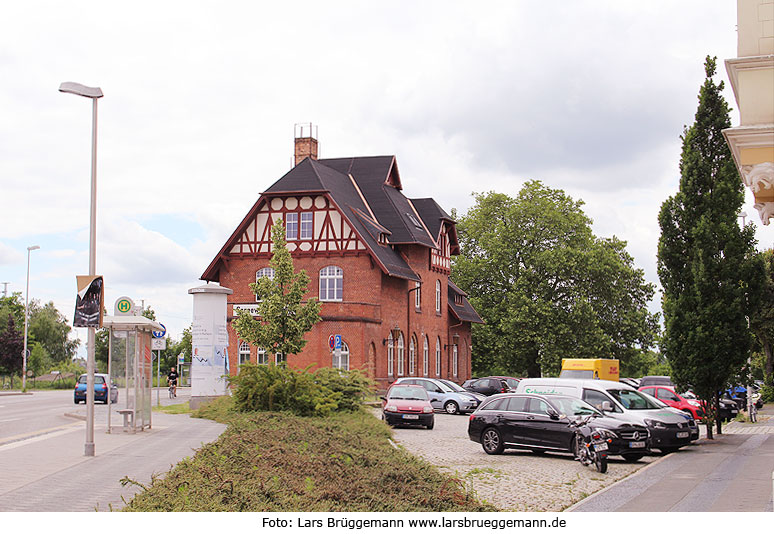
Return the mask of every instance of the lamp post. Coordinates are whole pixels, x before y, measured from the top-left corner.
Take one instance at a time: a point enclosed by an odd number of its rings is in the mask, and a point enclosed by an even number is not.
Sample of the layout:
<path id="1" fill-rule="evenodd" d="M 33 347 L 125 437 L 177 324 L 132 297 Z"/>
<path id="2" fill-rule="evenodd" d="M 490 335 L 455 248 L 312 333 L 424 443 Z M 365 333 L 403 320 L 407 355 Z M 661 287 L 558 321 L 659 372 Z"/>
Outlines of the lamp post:
<path id="1" fill-rule="evenodd" d="M 92 99 L 92 149 L 91 172 L 90 229 L 89 262 L 89 275 L 93 277 L 96 273 L 96 155 L 97 133 L 97 100 L 103 96 L 102 90 L 98 87 L 89 87 L 73 82 L 63 82 L 59 88 L 59 92 L 70 93 Z M 94 456 L 95 452 L 94 441 L 94 384 L 96 329 L 89 326 L 87 345 L 87 415 L 86 438 L 84 452 L 84 456 Z"/>
<path id="2" fill-rule="evenodd" d="M 30 254 L 32 250 L 36 250 L 40 248 L 38 245 L 35 245 L 27 247 L 28 253 L 26 287 L 24 325 L 24 341 L 22 357 L 23 355 L 22 382 L 22 390 L 26 391 L 27 358 L 28 322 L 28 312 L 29 290 Z"/>

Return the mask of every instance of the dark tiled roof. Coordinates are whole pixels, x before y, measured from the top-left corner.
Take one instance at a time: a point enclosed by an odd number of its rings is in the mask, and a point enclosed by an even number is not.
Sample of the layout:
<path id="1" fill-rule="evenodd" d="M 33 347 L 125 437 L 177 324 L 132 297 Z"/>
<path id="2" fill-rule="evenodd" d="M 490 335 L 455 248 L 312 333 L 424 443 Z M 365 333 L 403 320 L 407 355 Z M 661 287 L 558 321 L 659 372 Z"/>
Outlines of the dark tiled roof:
<path id="1" fill-rule="evenodd" d="M 450 278 L 448 281 L 448 306 L 450 310 L 459 320 L 468 322 L 481 323 L 483 324 L 484 322 L 472 306 L 468 300 L 466 293 L 453 283 Z M 457 297 L 461 297 L 461 304 L 457 304 Z"/>
<path id="2" fill-rule="evenodd" d="M 446 220 L 451 222 L 454 220 L 431 198 L 425 198 L 423 199 L 411 199 L 411 202 L 419 213 L 434 239 L 439 236 L 442 220 Z"/>
<path id="3" fill-rule="evenodd" d="M 288 193 L 314 191 L 327 192 L 333 201 L 353 226 L 377 260 L 389 275 L 419 281 L 419 277 L 408 265 L 402 257 L 389 246 L 379 244 L 376 229 L 383 226 L 381 222 L 371 219 L 369 210 L 349 176 L 344 172 L 351 166 L 344 164 L 346 160 L 335 160 L 337 165 L 329 166 L 323 161 L 318 161 L 307 158 L 282 177 L 264 193 L 268 195 Z M 374 160 L 371 167 L 365 167 L 371 171 L 385 168 L 383 158 L 361 158 Z"/>

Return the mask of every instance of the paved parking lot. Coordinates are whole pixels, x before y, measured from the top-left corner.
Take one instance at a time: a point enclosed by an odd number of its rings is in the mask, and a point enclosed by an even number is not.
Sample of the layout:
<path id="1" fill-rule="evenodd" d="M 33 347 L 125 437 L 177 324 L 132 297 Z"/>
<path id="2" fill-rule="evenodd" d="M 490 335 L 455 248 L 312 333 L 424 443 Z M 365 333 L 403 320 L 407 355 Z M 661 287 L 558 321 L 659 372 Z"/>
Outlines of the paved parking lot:
<path id="1" fill-rule="evenodd" d="M 465 415 L 454 416 L 436 413 L 434 430 L 405 427 L 394 429 L 395 441 L 411 453 L 422 457 L 446 473 L 458 478 L 475 491 L 480 499 L 507 511 L 560 511 L 657 460 L 661 456 L 648 456 L 633 464 L 624 462 L 620 457 L 611 457 L 607 474 L 601 474 L 592 467 L 584 467 L 569 454 L 547 453 L 540 455 L 525 451 L 506 450 L 504 454 L 497 456 L 487 455 L 479 444 L 468 439 L 467 430 L 469 417 Z"/>

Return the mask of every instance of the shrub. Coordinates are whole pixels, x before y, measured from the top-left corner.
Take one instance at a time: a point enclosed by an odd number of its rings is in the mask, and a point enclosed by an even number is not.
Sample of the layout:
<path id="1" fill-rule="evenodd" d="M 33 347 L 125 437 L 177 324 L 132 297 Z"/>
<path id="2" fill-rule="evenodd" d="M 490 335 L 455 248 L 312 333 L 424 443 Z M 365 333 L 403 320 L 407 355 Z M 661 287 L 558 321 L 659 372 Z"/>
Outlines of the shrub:
<path id="1" fill-rule="evenodd" d="M 292 369 L 284 365 L 257 365 L 249 363 L 241 366 L 239 374 L 229 378 L 229 383 L 236 387 L 233 392 L 234 409 L 241 412 L 256 411 L 289 411 L 300 416 L 326 416 L 332 413 L 342 411 L 352 411 L 358 407 L 364 394 L 369 390 L 371 382 L 358 371 L 341 371 L 329 368 L 324 368 L 312 373 L 309 369 L 299 370 Z"/>

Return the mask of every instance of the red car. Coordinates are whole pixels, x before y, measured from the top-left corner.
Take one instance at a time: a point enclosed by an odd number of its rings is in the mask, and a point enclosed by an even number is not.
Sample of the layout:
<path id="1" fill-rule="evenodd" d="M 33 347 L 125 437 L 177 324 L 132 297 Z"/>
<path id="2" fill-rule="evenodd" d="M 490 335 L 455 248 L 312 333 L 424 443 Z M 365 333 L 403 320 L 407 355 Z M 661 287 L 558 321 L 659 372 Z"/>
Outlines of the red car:
<path id="1" fill-rule="evenodd" d="M 415 425 L 424 426 L 429 429 L 434 428 L 434 411 L 427 393 L 424 387 L 416 385 L 394 384 L 388 391 L 385 397 L 382 397 L 382 418 L 390 425 Z"/>
<path id="2" fill-rule="evenodd" d="M 699 420 L 704 418 L 704 410 L 701 402 L 695 399 L 688 399 L 675 392 L 673 387 L 662 385 L 652 385 L 650 386 L 640 387 L 639 391 L 655 397 L 666 404 L 670 406 L 681 410 L 690 413 L 694 419 Z"/>

